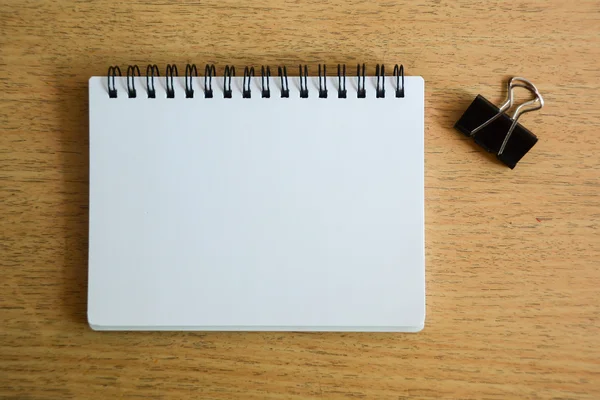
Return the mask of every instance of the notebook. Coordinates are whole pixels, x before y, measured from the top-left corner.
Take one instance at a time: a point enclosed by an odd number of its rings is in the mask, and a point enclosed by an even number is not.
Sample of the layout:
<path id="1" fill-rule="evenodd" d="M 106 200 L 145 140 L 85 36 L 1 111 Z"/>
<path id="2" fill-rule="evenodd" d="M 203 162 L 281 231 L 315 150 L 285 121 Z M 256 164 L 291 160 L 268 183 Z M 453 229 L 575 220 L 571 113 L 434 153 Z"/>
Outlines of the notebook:
<path id="1" fill-rule="evenodd" d="M 417 76 L 404 76 L 403 68 L 394 68 L 393 75 L 377 65 L 376 75 L 366 76 L 364 66 L 355 75 L 345 74 L 345 66 L 328 75 L 325 66 L 312 76 L 306 68 L 294 69 L 294 76 L 285 69 L 244 69 L 244 77 L 231 66 L 221 70 L 208 65 L 200 77 L 195 66 L 187 66 L 185 76 L 169 65 L 165 77 L 152 65 L 142 77 L 137 67 L 130 67 L 125 77 L 114 67 L 108 75 L 89 78 L 90 158 L 88 322 L 96 330 L 305 331 L 420 331 L 425 322 L 424 189 L 424 80 Z"/>

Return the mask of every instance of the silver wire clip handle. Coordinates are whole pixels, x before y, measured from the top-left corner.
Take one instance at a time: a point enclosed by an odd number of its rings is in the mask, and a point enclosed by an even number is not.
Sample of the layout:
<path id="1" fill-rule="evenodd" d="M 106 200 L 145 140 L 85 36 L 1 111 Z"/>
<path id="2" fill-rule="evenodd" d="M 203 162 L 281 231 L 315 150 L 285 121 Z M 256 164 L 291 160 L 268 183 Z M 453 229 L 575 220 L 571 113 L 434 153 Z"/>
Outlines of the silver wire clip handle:
<path id="1" fill-rule="evenodd" d="M 543 107 L 544 101 L 540 93 L 533 83 L 523 77 L 513 77 L 508 84 L 507 100 L 498 108 L 482 96 L 478 95 L 455 125 L 454 127 L 466 136 L 473 138 L 475 142 L 489 152 L 495 153 L 498 159 L 512 169 L 529 150 L 534 146 L 538 139 L 532 132 L 517 122 L 520 116 L 528 112 L 539 110 Z M 518 87 L 528 89 L 532 94 L 534 98 L 519 105 L 511 118 L 506 112 L 515 104 L 513 90 Z"/>

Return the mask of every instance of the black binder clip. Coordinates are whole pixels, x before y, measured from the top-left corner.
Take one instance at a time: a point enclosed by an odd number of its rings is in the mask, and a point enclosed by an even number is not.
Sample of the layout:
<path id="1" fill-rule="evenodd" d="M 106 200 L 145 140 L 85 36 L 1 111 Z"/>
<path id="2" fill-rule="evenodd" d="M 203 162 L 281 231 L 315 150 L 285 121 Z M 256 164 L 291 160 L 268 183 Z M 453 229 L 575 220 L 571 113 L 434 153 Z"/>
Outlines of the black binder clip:
<path id="1" fill-rule="evenodd" d="M 517 122 L 520 116 L 525 113 L 541 109 L 545 102 L 534 84 L 522 77 L 513 77 L 508 84 L 508 93 L 506 101 L 498 108 L 482 96 L 478 95 L 454 126 L 458 130 L 466 136 L 473 138 L 475 142 L 489 152 L 493 152 L 501 162 L 513 169 L 522 157 L 534 146 L 538 139 L 534 134 Z M 511 119 L 506 113 L 513 105 L 513 90 L 516 86 L 527 89 L 536 97 L 518 106 Z"/>

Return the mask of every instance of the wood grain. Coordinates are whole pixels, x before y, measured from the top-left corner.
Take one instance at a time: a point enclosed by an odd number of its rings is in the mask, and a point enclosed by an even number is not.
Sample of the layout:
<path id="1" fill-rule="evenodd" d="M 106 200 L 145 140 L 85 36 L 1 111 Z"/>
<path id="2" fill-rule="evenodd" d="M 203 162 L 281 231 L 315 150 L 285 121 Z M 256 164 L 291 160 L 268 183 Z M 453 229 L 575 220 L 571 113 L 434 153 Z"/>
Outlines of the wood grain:
<path id="1" fill-rule="evenodd" d="M 598 399 L 600 395 L 600 5 L 597 1 L 361 1 L 255 1 L 211 0 L 173 3 L 156 1 L 3 1 L 0 11 L 0 397 L 21 399 L 114 398 L 216 398 L 273 399 L 325 398 Z M 366 62 L 372 74 L 376 63 L 404 63 L 408 75 L 423 75 L 426 81 L 426 193 L 427 323 L 420 334 L 258 333 L 95 333 L 86 324 L 88 173 L 88 126 L 87 81 L 91 75 L 104 75 L 109 65 L 157 63 L 163 71 L 166 63 L 216 63 L 220 74 L 224 65 L 298 64 L 351 63 Z M 526 115 L 522 122 L 541 138 L 539 142 L 514 171 L 499 165 L 451 127 L 478 92 L 492 101 L 502 100 L 506 78 L 516 75 L 533 79 L 546 99 L 546 107 L 539 113 Z"/>

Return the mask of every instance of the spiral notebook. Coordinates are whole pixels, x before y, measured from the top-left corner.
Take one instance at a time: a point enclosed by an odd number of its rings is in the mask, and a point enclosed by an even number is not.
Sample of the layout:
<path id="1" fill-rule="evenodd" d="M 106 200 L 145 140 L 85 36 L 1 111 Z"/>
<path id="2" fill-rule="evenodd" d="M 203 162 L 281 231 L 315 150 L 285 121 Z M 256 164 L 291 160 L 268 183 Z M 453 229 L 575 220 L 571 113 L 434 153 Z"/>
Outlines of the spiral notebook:
<path id="1" fill-rule="evenodd" d="M 111 68 L 108 76 L 89 79 L 90 143 L 89 268 L 88 322 L 96 330 L 413 331 L 423 329 L 425 314 L 424 197 L 424 80 L 417 76 L 404 76 L 403 68 L 376 68 L 375 75 L 365 76 L 364 66 L 346 75 L 344 65 L 328 74 L 325 66 L 312 76 L 306 68 L 294 69 L 294 77 L 287 69 L 245 68 L 243 74 L 228 66 L 223 70 L 208 66 L 200 73 L 190 64 L 180 78 L 175 66 L 168 66 L 166 76 L 150 65 L 143 77 L 136 66 L 121 76 L 119 68 Z"/>

